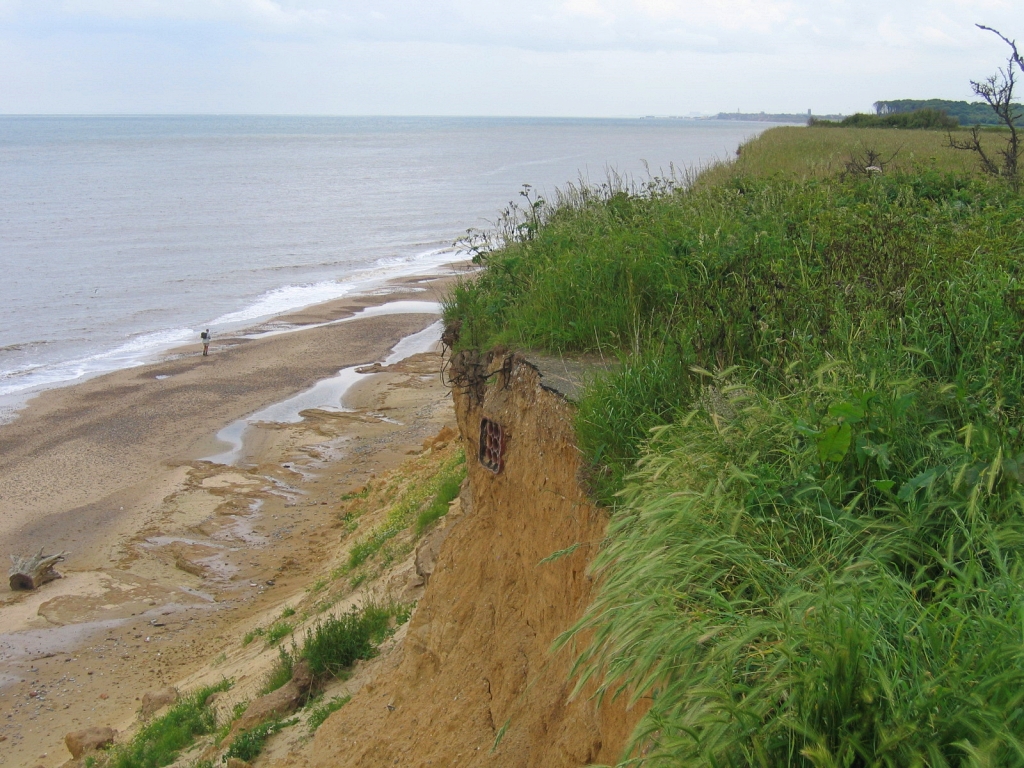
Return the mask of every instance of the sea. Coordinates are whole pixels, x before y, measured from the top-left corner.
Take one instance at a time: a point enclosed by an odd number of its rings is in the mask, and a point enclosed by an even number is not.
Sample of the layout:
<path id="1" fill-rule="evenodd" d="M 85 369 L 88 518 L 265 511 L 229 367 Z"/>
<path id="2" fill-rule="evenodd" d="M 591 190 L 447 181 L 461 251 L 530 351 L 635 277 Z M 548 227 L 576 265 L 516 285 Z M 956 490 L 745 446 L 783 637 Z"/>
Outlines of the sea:
<path id="1" fill-rule="evenodd" d="M 764 123 L 671 119 L 600 119 L 191 116 L 0 116 L 0 419 L 9 418 L 32 393 L 116 369 L 139 365 L 179 345 L 197 342 L 200 329 L 227 335 L 291 310 L 369 290 L 396 276 L 436 272 L 441 265 L 466 257 L 452 246 L 468 229 L 489 230 L 504 207 L 530 185 L 531 195 L 549 196 L 568 183 L 603 183 L 613 176 L 639 183 L 732 157 L 739 144 L 771 126 Z"/>

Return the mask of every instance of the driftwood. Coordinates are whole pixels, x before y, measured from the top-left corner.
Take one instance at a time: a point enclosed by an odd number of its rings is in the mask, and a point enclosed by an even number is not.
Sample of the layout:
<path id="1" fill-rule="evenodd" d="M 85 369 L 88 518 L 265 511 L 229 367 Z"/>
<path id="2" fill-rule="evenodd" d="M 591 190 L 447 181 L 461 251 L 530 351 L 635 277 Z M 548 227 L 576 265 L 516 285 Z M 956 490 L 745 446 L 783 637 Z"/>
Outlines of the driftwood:
<path id="1" fill-rule="evenodd" d="M 12 590 L 30 590 L 35 589 L 45 583 L 63 577 L 60 573 L 54 570 L 54 566 L 65 559 L 67 551 L 54 555 L 44 555 L 42 549 L 36 554 L 30 557 L 10 556 L 13 564 L 9 572 L 10 578 L 10 586 Z"/>

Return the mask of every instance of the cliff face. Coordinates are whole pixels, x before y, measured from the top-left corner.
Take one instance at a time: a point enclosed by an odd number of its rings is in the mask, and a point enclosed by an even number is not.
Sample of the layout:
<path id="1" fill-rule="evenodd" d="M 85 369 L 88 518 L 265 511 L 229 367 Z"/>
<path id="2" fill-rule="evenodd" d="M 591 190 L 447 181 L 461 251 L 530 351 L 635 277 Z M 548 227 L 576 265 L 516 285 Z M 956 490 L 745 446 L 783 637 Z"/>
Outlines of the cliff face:
<path id="1" fill-rule="evenodd" d="M 313 765 L 380 766 L 503 766 L 572 767 L 615 761 L 636 718 L 619 703 L 606 703 L 599 709 L 584 696 L 570 701 L 569 654 L 549 654 L 550 643 L 579 617 L 590 600 L 592 584 L 585 570 L 603 535 L 606 517 L 588 502 L 577 483 L 580 466 L 572 428 L 572 406 L 560 395 L 543 387 L 540 372 L 519 355 L 493 351 L 482 357 L 461 352 L 452 365 L 455 408 L 467 458 L 469 484 L 463 491 L 461 517 L 447 522 L 450 532 L 441 547 L 434 570 L 396 661 L 321 727 L 313 744 Z M 541 565 L 541 559 L 579 543 L 574 553 Z M 496 735 L 507 724 L 501 743 L 492 751 Z M 486 451 L 480 451 L 482 424 Z"/>

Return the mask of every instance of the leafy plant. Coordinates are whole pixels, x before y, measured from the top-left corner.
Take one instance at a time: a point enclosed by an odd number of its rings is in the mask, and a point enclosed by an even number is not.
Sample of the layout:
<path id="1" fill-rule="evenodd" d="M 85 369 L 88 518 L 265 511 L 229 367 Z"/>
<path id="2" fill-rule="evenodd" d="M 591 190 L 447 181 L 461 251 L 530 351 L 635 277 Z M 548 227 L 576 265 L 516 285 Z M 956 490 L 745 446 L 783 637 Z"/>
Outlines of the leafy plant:
<path id="1" fill-rule="evenodd" d="M 255 638 L 264 636 L 265 632 L 263 628 L 259 627 L 248 632 L 243 636 L 242 645 L 244 647 L 251 643 Z"/>

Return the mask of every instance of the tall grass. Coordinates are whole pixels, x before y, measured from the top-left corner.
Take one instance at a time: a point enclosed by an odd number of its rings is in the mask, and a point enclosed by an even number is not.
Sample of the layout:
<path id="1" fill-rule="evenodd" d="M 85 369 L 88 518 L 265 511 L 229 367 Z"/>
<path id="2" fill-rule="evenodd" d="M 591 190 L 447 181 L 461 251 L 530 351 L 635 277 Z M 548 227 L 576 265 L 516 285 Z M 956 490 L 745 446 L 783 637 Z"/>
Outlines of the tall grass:
<path id="1" fill-rule="evenodd" d="M 475 282 L 458 286 L 447 300 L 446 318 L 461 321 L 463 345 L 501 344 L 566 352 L 587 351 L 628 357 L 618 378 L 595 387 L 580 406 L 580 439 L 587 453 L 617 479 L 639 457 L 639 444 L 650 427 L 667 422 L 676 407 L 693 401 L 697 392 L 689 368 L 721 369 L 737 363 L 753 365 L 752 374 L 769 386 L 784 379 L 791 360 L 810 367 L 853 351 L 868 365 L 884 371 L 891 355 L 908 346 L 927 351 L 936 373 L 975 388 L 995 384 L 1005 402 L 1019 395 L 1020 383 L 1004 369 L 1019 362 L 1021 236 L 1022 199 L 985 182 L 932 171 L 917 174 L 807 181 L 737 177 L 720 186 L 632 195 L 620 193 L 549 212 L 535 237 L 484 255 L 485 270 Z M 980 338 L 987 336 L 983 344 L 964 345 L 966 337 Z"/>
<path id="2" fill-rule="evenodd" d="M 536 226 L 477 257 L 486 268 L 475 282 L 460 284 L 445 303 L 446 320 L 460 323 L 461 345 L 503 344 L 560 351 L 597 351 L 622 360 L 617 372 L 592 384 L 579 402 L 577 429 L 598 498 L 616 508 L 598 564 L 599 594 L 584 619 L 559 642 L 578 647 L 577 684 L 651 701 L 632 741 L 633 765 L 780 766 L 1024 765 L 1024 572 L 1024 440 L 1020 402 L 1024 389 L 1023 199 L 1004 187 L 954 169 L 965 158 L 942 150 L 936 133 L 839 130 L 776 129 L 744 148 L 736 164 L 714 168 L 693 184 L 593 190 L 531 212 Z M 881 176 L 865 176 L 850 158 L 870 145 L 884 154 L 898 141 L 900 154 Z"/>
<path id="3" fill-rule="evenodd" d="M 671 426 L 662 427 L 626 488 L 596 566 L 603 580 L 598 599 L 563 644 L 585 632 L 594 633 L 576 668 L 581 684 L 594 678 L 603 694 L 625 688 L 633 699 L 651 696 L 651 708 L 636 731 L 633 747 L 649 765 L 790 766 L 1024 765 L 1024 567 L 1024 503 L 1017 461 L 1024 459 L 1020 436 L 972 421 L 954 430 L 962 410 L 953 389 L 918 378 L 899 382 L 857 375 L 845 364 L 792 383 L 792 394 L 765 396 L 734 370 L 732 386 L 722 386 L 723 408 L 698 407 Z"/>

